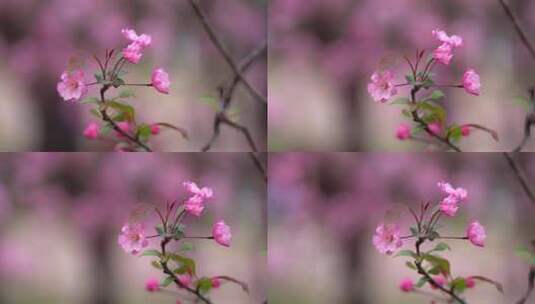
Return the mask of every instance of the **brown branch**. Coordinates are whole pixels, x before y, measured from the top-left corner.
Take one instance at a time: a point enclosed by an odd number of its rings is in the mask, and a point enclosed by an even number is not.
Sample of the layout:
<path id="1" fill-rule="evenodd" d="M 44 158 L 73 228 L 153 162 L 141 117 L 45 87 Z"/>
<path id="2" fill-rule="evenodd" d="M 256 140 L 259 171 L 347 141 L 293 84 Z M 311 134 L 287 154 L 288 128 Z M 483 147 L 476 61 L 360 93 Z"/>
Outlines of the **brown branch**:
<path id="1" fill-rule="evenodd" d="M 535 123 L 535 89 L 533 86 L 529 91 L 530 97 L 530 101 L 533 107 L 531 112 L 527 114 L 525 119 L 524 126 L 524 135 L 522 140 L 519 144 L 513 151 L 514 152 L 520 152 L 523 148 L 529 139 L 531 135 L 531 128 Z"/>
<path id="2" fill-rule="evenodd" d="M 249 155 L 256 167 L 261 174 L 263 178 L 266 183 L 268 182 L 268 179 L 266 170 L 264 166 L 260 160 L 256 152 L 249 152 Z"/>
<path id="3" fill-rule="evenodd" d="M 214 304 L 210 300 L 200 293 L 200 291 L 192 288 L 186 285 L 181 282 L 173 271 L 169 268 L 165 259 L 161 259 L 160 263 L 162 266 L 163 272 L 171 277 L 176 285 L 180 288 L 185 290 L 194 295 L 200 300 L 207 304 Z M 166 247 L 168 243 L 169 243 L 171 239 L 166 237 L 161 242 L 162 257 L 166 257 Z"/>
<path id="4" fill-rule="evenodd" d="M 195 0 L 188 0 L 195 13 L 213 44 L 216 47 L 233 71 L 235 75 L 237 75 L 246 88 L 255 99 L 265 105 L 267 105 L 267 98 L 257 91 L 245 78 L 239 68 L 230 55 L 223 44 L 222 40 L 218 36 L 215 32 L 206 15 L 201 8 L 196 2 Z"/>
<path id="5" fill-rule="evenodd" d="M 513 25 L 523 44 L 526 48 L 530 54 L 533 59 L 535 60 L 535 47 L 531 43 L 527 37 L 518 20 L 513 13 L 509 6 L 506 2 L 505 0 L 498 0 L 501 5 L 507 16 L 510 20 Z"/>
<path id="6" fill-rule="evenodd" d="M 131 142 L 135 144 L 143 149 L 147 152 L 152 152 L 151 148 L 146 145 L 136 138 L 127 132 L 126 132 L 119 128 L 117 124 L 109 116 L 104 107 L 100 111 L 102 118 L 105 122 L 109 123 L 112 128 L 121 135 L 126 138 Z M 105 93 L 109 88 L 110 87 L 106 85 L 101 88 L 100 92 L 101 102 L 103 104 L 105 104 Z"/>
<path id="7" fill-rule="evenodd" d="M 503 154 L 512 170 L 514 172 L 517 179 L 521 185 L 524 191 L 530 200 L 531 202 L 535 204 L 535 195 L 532 191 L 520 167 L 513 157 L 512 153 L 504 152 Z"/>
<path id="8" fill-rule="evenodd" d="M 525 294 L 524 295 L 516 304 L 525 304 L 528 299 L 535 288 L 535 266 L 532 266 L 528 275 L 528 289 L 527 289 Z"/>

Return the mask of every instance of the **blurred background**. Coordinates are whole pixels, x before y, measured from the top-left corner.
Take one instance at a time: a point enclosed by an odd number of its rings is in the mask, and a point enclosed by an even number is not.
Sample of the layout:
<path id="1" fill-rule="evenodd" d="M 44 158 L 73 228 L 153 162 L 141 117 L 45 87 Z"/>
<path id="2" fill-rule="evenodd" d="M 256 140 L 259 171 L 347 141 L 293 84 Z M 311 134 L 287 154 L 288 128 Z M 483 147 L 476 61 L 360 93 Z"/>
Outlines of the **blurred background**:
<path id="1" fill-rule="evenodd" d="M 480 284 L 467 292 L 468 303 L 516 303 L 527 289 L 529 265 L 515 254 L 515 249 L 522 246 L 528 248 L 535 237 L 535 224 L 533 220 L 535 205 L 528 200 L 515 176 L 502 155 L 481 153 L 457 154 L 401 154 L 329 153 L 315 154 L 286 153 L 270 155 L 270 183 L 268 192 L 269 234 L 268 238 L 270 283 L 269 290 L 270 303 L 318 303 L 361 304 L 368 303 L 429 303 L 429 299 L 417 295 L 401 293 L 398 286 L 403 277 L 418 279 L 415 273 L 404 265 L 405 258 L 394 258 L 380 254 L 371 242 L 376 226 L 383 220 L 387 210 L 406 210 L 407 205 L 416 208 L 423 201 L 437 201 L 443 197 L 435 183 L 449 180 L 454 186 L 467 188 L 468 199 L 455 218 L 440 220 L 446 235 L 463 235 L 468 221 L 478 219 L 487 228 L 487 240 L 484 248 L 476 247 L 465 241 L 447 241 L 453 250 L 443 253 L 451 262 L 453 276 L 482 275 L 502 283 L 506 293 L 500 294 L 492 285 Z M 535 176 L 535 155 L 523 154 L 517 158 L 530 182 Z M 405 236 L 411 223 L 410 214 L 402 212 L 399 223 Z"/>
<path id="2" fill-rule="evenodd" d="M 223 247 L 212 241 L 193 242 L 194 250 L 185 254 L 196 259 L 199 276 L 230 275 L 247 283 L 250 288 L 250 296 L 243 292 L 240 287 L 230 284 L 212 292 L 215 303 L 259 303 L 265 300 L 267 228 L 266 223 L 266 191 L 264 182 L 247 155 L 239 153 L 197 154 L 174 154 L 20 153 L 0 155 L 0 303 L 103 303 L 175 303 L 176 298 L 168 293 L 149 293 L 144 290 L 147 278 L 164 278 L 158 271 L 150 265 L 151 258 L 142 258 L 125 253 L 116 242 L 120 229 L 140 203 L 152 203 L 162 207 L 169 201 L 188 196 L 180 183 L 190 179 L 201 185 L 212 187 L 215 195 L 200 219 L 186 218 L 187 230 L 196 235 L 210 235 L 212 226 L 216 220 L 223 219 L 232 229 L 234 239 L 230 248 Z M 144 219 L 148 232 L 153 231 L 157 216 L 153 215 Z M 151 239 L 151 246 L 158 246 L 156 239 Z"/>
<path id="3" fill-rule="evenodd" d="M 464 37 L 464 45 L 457 50 L 450 66 L 438 66 L 435 70 L 441 83 L 458 83 L 466 69 L 472 67 L 481 74 L 482 96 L 476 97 L 458 89 L 447 89 L 444 103 L 450 115 L 448 121 L 462 123 L 473 122 L 495 129 L 500 134 L 501 142 L 494 142 L 487 134 L 476 131 L 460 145 L 462 149 L 472 151 L 512 150 L 520 141 L 523 134 L 523 125 L 526 109 L 517 97 L 528 97 L 528 87 L 533 85 L 533 70 L 535 63 L 524 48 L 497 0 L 448 1 L 432 0 L 330 0 L 271 0 L 269 8 L 270 53 L 269 60 L 269 149 L 280 151 L 298 150 L 347 151 L 393 151 L 422 150 L 422 145 L 414 142 L 401 142 L 395 138 L 395 130 L 404 119 L 400 114 L 400 107 L 373 102 L 366 89 L 370 76 L 385 58 L 390 62 L 389 68 L 395 72 L 397 81 L 403 81 L 407 68 L 402 58 L 415 53 L 416 48 L 432 50 L 439 44 L 431 35 L 432 29 L 441 28 L 450 34 L 456 34 Z M 508 1 L 528 34 L 532 34 L 535 27 L 535 2 L 528 0 Z M 525 149 L 535 150 L 534 140 Z M 531 41 L 535 41 L 535 35 L 530 35 Z M 399 94 L 407 94 L 406 90 L 401 90 Z"/>
<path id="4" fill-rule="evenodd" d="M 124 28 L 133 28 L 139 33 L 146 33 L 152 36 L 152 45 L 146 50 L 141 64 L 126 66 L 129 73 L 125 78 L 132 83 L 148 82 L 153 68 L 162 66 L 169 72 L 172 84 L 170 95 L 163 95 L 150 88 L 135 88 L 136 97 L 129 102 L 138 110 L 140 120 L 150 123 L 165 121 L 187 129 L 191 138 L 187 142 L 173 132 L 164 132 L 151 143 L 158 151 L 198 151 L 210 138 L 213 124 L 214 106 L 211 97 L 218 97 L 218 86 L 226 84 L 233 76 L 227 64 L 213 46 L 186 1 L 166 0 L 153 1 L 133 0 L 108 1 L 104 0 L 0 0 L 0 151 L 90 151 L 111 150 L 114 143 L 88 141 L 81 135 L 84 128 L 93 117 L 89 114 L 90 105 L 70 104 L 63 101 L 56 91 L 56 85 L 70 58 L 85 59 L 86 81 L 91 81 L 97 65 L 90 59 L 93 53 L 103 57 L 106 48 L 121 51 L 128 43 L 120 31 Z M 244 57 L 266 39 L 266 0 L 229 0 L 225 1 L 200 1 L 215 28 L 236 61 Z M 265 150 L 267 109 L 259 105 L 239 86 L 231 111 L 235 119 L 249 128 L 260 149 Z M 236 131 L 224 128 L 213 150 L 226 151 L 249 151 L 246 141 Z M 266 92 L 266 57 L 259 60 L 246 74 L 251 84 L 261 92 Z M 95 94 L 94 87 L 88 94 Z"/>

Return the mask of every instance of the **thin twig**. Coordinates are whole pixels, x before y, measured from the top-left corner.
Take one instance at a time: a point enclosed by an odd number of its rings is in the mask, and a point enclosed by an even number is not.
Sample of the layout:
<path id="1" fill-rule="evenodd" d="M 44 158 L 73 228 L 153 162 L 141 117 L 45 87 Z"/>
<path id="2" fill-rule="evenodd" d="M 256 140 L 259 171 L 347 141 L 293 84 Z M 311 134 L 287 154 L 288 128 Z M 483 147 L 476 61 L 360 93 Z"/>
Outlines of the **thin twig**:
<path id="1" fill-rule="evenodd" d="M 256 152 L 249 152 L 249 155 L 255 165 L 259 171 L 262 175 L 263 178 L 266 183 L 268 182 L 268 179 L 266 170 L 264 166 L 260 160 Z"/>
<path id="2" fill-rule="evenodd" d="M 522 172 L 520 167 L 515 160 L 511 154 L 513 153 L 504 152 L 503 154 L 507 161 L 509 165 L 515 174 L 524 191 L 530 200 L 531 202 L 535 204 L 535 195 L 532 191 L 523 173 Z"/>
<path id="3" fill-rule="evenodd" d="M 535 60 L 535 47 L 531 43 L 527 37 L 518 20 L 513 13 L 509 6 L 506 2 L 505 0 L 498 0 L 506 14 L 512 23 L 523 44 L 529 52 L 532 58 Z"/>
<path id="4" fill-rule="evenodd" d="M 195 0 L 188 0 L 195 13 L 198 18 L 202 24 L 207 34 L 214 45 L 219 51 L 233 71 L 235 75 L 237 75 L 246 88 L 256 100 L 267 106 L 267 98 L 257 91 L 245 78 L 237 65 L 232 58 L 229 53 L 226 49 L 221 40 L 215 32 L 208 19 L 206 15 L 201 8 L 196 2 Z"/>

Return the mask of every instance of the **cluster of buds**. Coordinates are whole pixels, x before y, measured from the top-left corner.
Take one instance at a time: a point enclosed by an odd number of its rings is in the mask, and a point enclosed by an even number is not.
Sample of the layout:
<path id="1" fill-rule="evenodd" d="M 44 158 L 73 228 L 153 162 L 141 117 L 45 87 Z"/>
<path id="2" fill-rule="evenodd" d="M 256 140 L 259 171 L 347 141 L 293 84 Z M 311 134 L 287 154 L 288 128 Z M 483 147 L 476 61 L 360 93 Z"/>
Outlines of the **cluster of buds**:
<path id="1" fill-rule="evenodd" d="M 159 122 L 153 123 L 137 123 L 135 108 L 126 102 L 127 99 L 136 96 L 132 91 L 125 90 L 121 91 L 113 98 L 107 98 L 105 94 L 111 88 L 118 89 L 129 86 L 152 87 L 160 93 L 169 94 L 171 84 L 168 73 L 162 68 L 154 68 L 149 82 L 143 83 L 128 83 L 123 79 L 126 63 L 138 64 L 142 58 L 144 50 L 151 45 L 152 39 L 150 35 L 144 34 L 138 35 L 133 29 L 123 29 L 122 34 L 130 43 L 117 55 L 114 49 L 106 51 L 103 59 L 96 56 L 92 56 L 100 69 L 94 74 L 95 82 L 86 82 L 82 66 L 74 61 L 70 63 L 66 71 L 61 74 L 60 81 L 57 85 L 57 90 L 62 99 L 68 102 L 77 102 L 97 105 L 90 111 L 99 121 L 92 121 L 84 128 L 83 135 L 88 139 L 94 140 L 108 134 L 111 130 L 115 131 L 114 140 L 119 141 L 115 150 L 124 151 L 135 151 L 141 148 L 148 150 L 147 143 L 151 136 L 158 135 L 162 127 L 180 132 L 182 136 L 186 137 L 185 132 L 181 129 L 168 123 Z M 99 86 L 99 97 L 88 97 L 83 99 L 91 86 Z"/>
<path id="2" fill-rule="evenodd" d="M 439 181 L 438 186 L 444 197 L 436 203 L 421 203 L 419 214 L 409 208 L 415 222 L 414 226 L 410 227 L 410 234 L 402 235 L 399 225 L 394 223 L 380 223 L 376 229 L 372 240 L 373 244 L 380 253 L 411 258 L 406 264 L 410 269 L 415 270 L 420 277 L 416 283 L 410 278 L 403 279 L 399 286 L 402 292 L 415 292 L 436 297 L 447 297 L 443 300 L 458 303 L 466 303 L 462 298 L 462 293 L 468 288 L 474 288 L 477 281 L 490 283 L 494 285 L 501 291 L 501 285 L 485 277 L 476 275 L 454 277 L 451 272 L 450 262 L 445 258 L 439 255 L 440 251 L 451 250 L 449 245 L 442 240 L 466 240 L 478 247 L 485 247 L 486 231 L 479 221 L 473 220 L 467 225 L 464 236 L 445 236 L 438 232 L 438 224 L 442 215 L 449 217 L 455 216 L 468 197 L 468 192 L 462 187 L 455 188 L 449 183 Z M 426 242 L 431 242 L 441 241 L 430 249 L 425 251 L 422 245 Z M 398 250 L 409 241 L 414 244 L 415 250 Z M 438 295 L 430 294 L 422 289 L 426 284 L 434 291 L 440 291 Z"/>
<path id="3" fill-rule="evenodd" d="M 151 264 L 166 275 L 162 280 L 151 278 L 146 281 L 145 289 L 150 292 L 157 292 L 174 283 L 181 290 L 187 291 L 194 302 L 199 301 L 210 303 L 208 296 L 211 290 L 218 288 L 224 283 L 229 282 L 238 284 L 247 292 L 247 285 L 229 276 L 198 277 L 195 261 L 191 258 L 176 252 L 172 252 L 167 247 L 170 242 L 182 243 L 182 251 L 186 251 L 191 245 L 183 241 L 190 239 L 200 239 L 213 240 L 218 244 L 225 247 L 230 247 L 232 238 L 231 228 L 222 220 L 217 221 L 213 226 L 210 236 L 193 236 L 186 234 L 186 227 L 183 223 L 184 219 L 188 214 L 198 218 L 204 211 L 206 202 L 213 197 L 213 189 L 206 187 L 200 187 L 189 181 L 182 184 L 189 194 L 188 198 L 182 203 L 175 201 L 166 205 L 165 212 L 153 207 L 161 222 L 155 228 L 157 235 L 148 235 L 143 224 L 138 222 L 128 222 L 122 228 L 118 238 L 118 243 L 125 252 L 134 255 L 148 256 L 158 258 Z M 157 238 L 160 242 L 159 249 L 147 249 L 151 238 Z M 180 298 L 176 303 L 181 303 Z"/>
<path id="4" fill-rule="evenodd" d="M 426 137 L 420 139 L 419 135 L 423 130 L 430 136 L 450 146 L 462 138 L 470 135 L 472 129 L 478 129 L 488 132 L 497 140 L 495 132 L 485 127 L 473 123 L 457 124 L 448 124 L 446 109 L 438 103 L 446 96 L 439 88 L 447 88 L 447 87 L 464 89 L 467 93 L 477 96 L 481 95 L 481 86 L 480 77 L 474 69 L 468 67 L 459 83 L 451 84 L 435 84 L 433 70 L 437 64 L 449 65 L 454 55 L 454 51 L 463 45 L 463 40 L 460 36 L 454 35 L 450 36 L 442 30 L 433 30 L 432 34 L 440 43 L 438 47 L 428 54 L 427 59 L 424 58 L 425 50 L 416 50 L 416 55 L 413 61 L 406 56 L 404 58 L 408 64 L 409 72 L 405 77 L 405 82 L 394 84 L 394 73 L 389 70 L 379 70 L 374 72 L 371 77 L 371 81 L 368 85 L 368 91 L 374 100 L 381 103 L 386 103 L 398 94 L 398 88 L 405 87 L 410 87 L 410 97 L 398 97 L 390 104 L 399 104 L 403 106 L 402 114 L 414 122 L 415 126 L 403 122 L 396 130 L 395 135 L 399 140 L 415 139 L 429 141 Z M 429 90 L 433 89 L 426 97 L 417 97 L 417 93 L 422 90 Z"/>

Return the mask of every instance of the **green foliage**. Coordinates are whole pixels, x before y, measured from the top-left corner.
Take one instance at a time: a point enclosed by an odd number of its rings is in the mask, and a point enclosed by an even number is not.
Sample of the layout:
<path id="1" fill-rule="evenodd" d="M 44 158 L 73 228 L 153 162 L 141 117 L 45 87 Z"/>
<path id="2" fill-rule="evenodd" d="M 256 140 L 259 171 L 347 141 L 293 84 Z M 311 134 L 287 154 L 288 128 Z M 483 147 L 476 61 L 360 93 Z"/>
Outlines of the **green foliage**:
<path id="1" fill-rule="evenodd" d="M 190 242 L 183 242 L 181 245 L 180 250 L 181 252 L 185 252 L 192 251 L 194 249 L 194 245 Z"/>
<path id="2" fill-rule="evenodd" d="M 151 131 L 151 129 L 149 125 L 143 123 L 143 124 L 138 125 L 136 133 L 138 138 L 142 141 L 145 142 L 147 142 L 152 134 Z"/>
<path id="3" fill-rule="evenodd" d="M 520 247 L 515 250 L 516 255 L 530 264 L 535 266 L 535 252 L 531 251 L 528 249 L 524 247 Z"/>
<path id="4" fill-rule="evenodd" d="M 402 250 L 398 252 L 394 257 L 402 257 L 409 256 L 415 258 L 417 257 L 416 253 L 414 251 L 410 250 Z"/>
<path id="5" fill-rule="evenodd" d="M 153 261 L 151 261 L 151 265 L 155 268 L 160 270 L 164 269 L 163 268 L 160 262 L 155 260 Z"/>
<path id="6" fill-rule="evenodd" d="M 457 277 L 459 278 L 456 278 L 449 284 L 451 289 L 455 291 L 457 293 L 462 293 L 467 287 L 466 279 L 461 277 Z"/>
<path id="7" fill-rule="evenodd" d="M 178 263 L 180 266 L 174 270 L 175 273 L 180 274 L 189 273 L 193 275 L 195 275 L 196 271 L 196 267 L 195 262 L 193 259 L 176 254 L 172 253 L 171 253 L 169 254 L 168 254 L 170 259 Z"/>
<path id="8" fill-rule="evenodd" d="M 100 73 L 95 73 L 94 76 L 98 84 L 99 83 L 103 83 L 103 75 Z"/>
<path id="9" fill-rule="evenodd" d="M 443 242 L 438 243 L 433 249 L 428 252 L 429 253 L 439 251 L 450 250 L 451 252 L 451 249 L 449 245 Z"/>
<path id="10" fill-rule="evenodd" d="M 92 96 L 84 98 L 82 101 L 79 102 L 82 104 L 96 104 L 100 103 L 100 99 L 97 98 L 93 96 Z"/>
<path id="11" fill-rule="evenodd" d="M 441 273 L 447 275 L 451 274 L 450 269 L 450 262 L 446 259 L 436 255 L 429 254 L 425 254 L 422 256 L 425 261 L 429 262 L 432 266 L 431 270 L 432 270 L 437 273 L 435 274 Z"/>
<path id="12" fill-rule="evenodd" d="M 134 121 L 135 115 L 135 109 L 130 105 L 120 102 L 112 100 L 111 101 L 107 101 L 106 104 L 113 109 L 117 111 L 117 115 L 113 118 L 116 121 Z"/>
<path id="13" fill-rule="evenodd" d="M 150 256 L 161 257 L 162 255 L 159 251 L 152 249 L 147 249 L 149 250 L 145 250 L 141 255 L 142 256 Z"/>
<path id="14" fill-rule="evenodd" d="M 428 100 L 437 101 L 441 99 L 445 96 L 443 92 L 439 90 L 434 90 L 426 99 Z"/>
<path id="15" fill-rule="evenodd" d="M 405 265 L 409 268 L 415 270 L 417 270 L 416 266 L 414 265 L 415 264 L 409 261 L 407 261 Z"/>
<path id="16" fill-rule="evenodd" d="M 420 288 L 426 283 L 429 281 L 427 277 L 422 276 L 418 281 L 416 284 L 416 287 Z"/>
<path id="17" fill-rule="evenodd" d="M 160 285 L 162 287 L 168 287 L 170 284 L 174 282 L 174 281 L 173 277 L 169 276 L 161 280 Z"/>
<path id="18" fill-rule="evenodd" d="M 155 229 L 160 237 L 166 236 L 165 235 L 165 230 L 162 224 L 159 224 L 155 226 Z"/>
<path id="19" fill-rule="evenodd" d="M 116 99 L 119 98 L 127 98 L 134 97 L 135 95 L 135 93 L 131 90 L 122 90 L 118 96 L 117 95 Z"/>
<path id="20" fill-rule="evenodd" d="M 423 101 L 418 103 L 418 110 L 420 110 L 421 111 L 423 115 L 422 120 L 427 124 L 438 121 L 442 124 L 446 121 L 446 112 L 443 107 L 431 103 L 429 102 Z"/>
<path id="21" fill-rule="evenodd" d="M 450 126 L 447 132 L 448 137 L 450 141 L 454 143 L 459 141 L 461 139 L 462 135 L 462 131 L 460 126 L 453 125 L 451 126 Z"/>
<path id="22" fill-rule="evenodd" d="M 399 97 L 395 99 L 389 104 L 394 105 L 405 105 L 410 104 L 410 99 L 406 97 Z"/>
<path id="23" fill-rule="evenodd" d="M 118 78 L 115 78 L 111 84 L 113 87 L 117 88 L 126 83 L 122 78 L 116 77 Z"/>
<path id="24" fill-rule="evenodd" d="M 212 285 L 212 281 L 210 278 L 204 277 L 197 281 L 196 286 L 200 293 L 203 294 L 204 294 L 208 293 L 213 286 Z"/>

